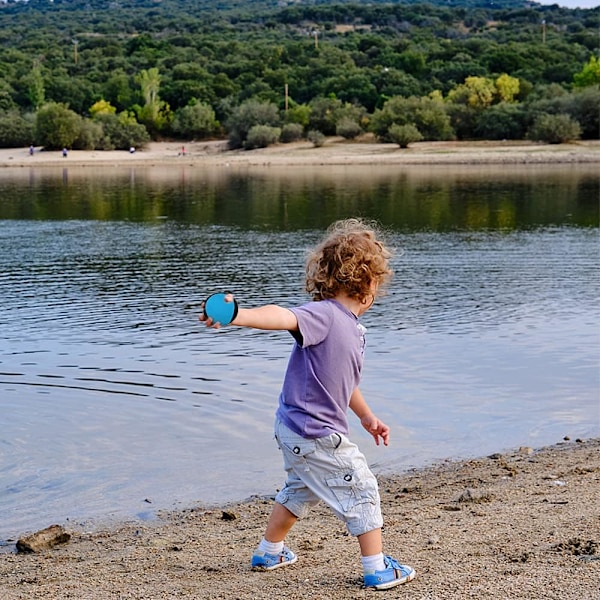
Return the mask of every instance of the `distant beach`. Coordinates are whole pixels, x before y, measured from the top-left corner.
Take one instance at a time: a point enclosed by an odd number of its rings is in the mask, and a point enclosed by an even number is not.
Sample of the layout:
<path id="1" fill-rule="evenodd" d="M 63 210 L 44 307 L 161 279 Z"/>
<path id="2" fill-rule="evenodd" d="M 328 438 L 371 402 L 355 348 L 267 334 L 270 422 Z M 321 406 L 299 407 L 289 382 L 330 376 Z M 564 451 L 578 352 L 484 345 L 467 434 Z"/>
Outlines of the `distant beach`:
<path id="1" fill-rule="evenodd" d="M 289 166 L 390 165 L 428 165 L 439 164 L 450 165 L 505 164 L 567 164 L 600 163 L 600 140 L 584 141 L 571 144 L 538 144 L 530 142 L 423 142 L 412 144 L 408 149 L 401 149 L 395 144 L 375 143 L 371 137 L 361 141 L 348 141 L 341 138 L 329 138 L 323 146 L 317 147 L 306 141 L 284 144 L 279 144 L 256 150 L 227 150 L 227 141 L 193 142 L 184 144 L 177 142 L 152 142 L 143 150 L 127 151 L 95 151 L 72 150 L 64 158 L 61 151 L 47 151 L 37 147 L 31 156 L 28 148 L 0 149 L 0 167 L 63 166 L 143 166 L 181 164 L 200 167 L 205 166 Z"/>

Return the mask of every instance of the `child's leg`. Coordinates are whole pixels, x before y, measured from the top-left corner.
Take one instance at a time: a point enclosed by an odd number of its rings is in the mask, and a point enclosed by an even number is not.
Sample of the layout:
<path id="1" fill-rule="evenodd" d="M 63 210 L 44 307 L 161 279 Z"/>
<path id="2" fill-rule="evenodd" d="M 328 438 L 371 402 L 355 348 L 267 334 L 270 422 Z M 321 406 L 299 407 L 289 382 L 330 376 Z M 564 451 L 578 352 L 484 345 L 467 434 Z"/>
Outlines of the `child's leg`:
<path id="1" fill-rule="evenodd" d="M 372 556 L 382 554 L 383 550 L 382 533 L 381 529 L 378 528 L 358 536 L 357 537 L 360 546 L 361 556 Z"/>
<path id="2" fill-rule="evenodd" d="M 379 528 L 357 536 L 361 551 L 361 559 L 363 566 L 365 587 L 370 587 L 381 590 L 388 589 L 412 580 L 415 576 L 415 571 L 411 566 L 401 564 L 390 556 L 383 555 L 382 532 Z"/>
<path id="3" fill-rule="evenodd" d="M 267 526 L 264 537 L 268 542 L 279 542 L 284 540 L 287 534 L 296 522 L 297 521 L 297 517 L 282 505 L 276 502 L 273 507 Z"/>
<path id="4" fill-rule="evenodd" d="M 285 547 L 284 542 L 285 537 L 296 521 L 297 517 L 281 504 L 276 502 L 271 513 L 264 536 L 253 555 L 251 564 L 253 569 L 264 570 L 269 570 L 293 564 L 297 561 L 297 557 L 289 548 Z"/>

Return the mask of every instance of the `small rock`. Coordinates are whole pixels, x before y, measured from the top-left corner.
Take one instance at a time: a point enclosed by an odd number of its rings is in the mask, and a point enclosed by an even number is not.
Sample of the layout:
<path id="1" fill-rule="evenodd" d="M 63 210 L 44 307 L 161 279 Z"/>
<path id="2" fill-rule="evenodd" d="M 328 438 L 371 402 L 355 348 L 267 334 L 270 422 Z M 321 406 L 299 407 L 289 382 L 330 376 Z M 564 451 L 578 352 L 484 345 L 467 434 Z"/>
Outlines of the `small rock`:
<path id="1" fill-rule="evenodd" d="M 470 488 L 467 488 L 459 497 L 457 501 L 464 503 L 480 503 L 491 502 L 492 496 L 490 492 L 483 490 L 478 490 Z"/>
<path id="2" fill-rule="evenodd" d="M 19 539 L 16 545 L 18 552 L 27 553 L 32 553 L 39 552 L 50 549 L 60 544 L 67 543 L 70 539 L 71 535 L 64 530 L 60 525 L 53 525 L 52 526 L 25 537 Z"/>
<path id="3" fill-rule="evenodd" d="M 530 455 L 534 452 L 533 448 L 523 446 L 519 448 L 519 453 L 525 455 Z"/>
<path id="4" fill-rule="evenodd" d="M 232 511 L 223 510 L 225 511 L 222 511 L 222 517 L 221 515 L 222 520 L 231 521 L 239 519 L 239 515 Z"/>

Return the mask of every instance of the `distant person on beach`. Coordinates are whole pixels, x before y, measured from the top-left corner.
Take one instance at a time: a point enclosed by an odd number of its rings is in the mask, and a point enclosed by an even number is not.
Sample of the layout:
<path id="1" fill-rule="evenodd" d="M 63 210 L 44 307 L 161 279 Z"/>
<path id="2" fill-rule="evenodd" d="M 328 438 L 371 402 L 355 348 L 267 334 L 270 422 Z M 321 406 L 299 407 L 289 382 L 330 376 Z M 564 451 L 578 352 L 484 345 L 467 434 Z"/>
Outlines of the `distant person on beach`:
<path id="1" fill-rule="evenodd" d="M 374 415 L 359 389 L 365 345 L 365 329 L 358 320 L 372 305 L 392 274 L 389 264 L 390 252 L 379 239 L 375 227 L 356 219 L 334 222 L 321 243 L 309 254 L 306 265 L 305 286 L 314 301 L 290 309 L 271 304 L 253 308 L 239 308 L 231 324 L 256 329 L 289 331 L 295 340 L 287 368 L 275 420 L 275 438 L 282 453 L 287 480 L 277 496 L 263 537 L 252 556 L 251 565 L 254 570 L 270 570 L 296 563 L 297 557 L 284 543 L 286 536 L 298 519 L 304 517 L 310 508 L 322 501 L 344 522 L 349 533 L 357 538 L 360 548 L 365 587 L 384 590 L 412 580 L 416 570 L 383 553 L 382 528 L 383 522 L 377 481 L 360 450 L 348 437 L 349 429 L 346 411 L 352 410 L 377 444 L 389 445 L 390 428 Z M 207 326 L 219 328 L 220 324 L 202 314 L 200 318 Z M 333 558 L 332 569 L 341 568 Z M 233 296 L 229 295 L 226 300 L 233 302 Z"/>
<path id="2" fill-rule="evenodd" d="M 34 152 L 34 147 L 35 146 L 31 145 L 30 144 L 29 151 L 30 156 L 33 156 Z"/>
<path id="3" fill-rule="evenodd" d="M 65 148 L 64 147 L 62 151 L 62 155 L 65 159 L 68 155 L 68 151 L 66 147 Z"/>

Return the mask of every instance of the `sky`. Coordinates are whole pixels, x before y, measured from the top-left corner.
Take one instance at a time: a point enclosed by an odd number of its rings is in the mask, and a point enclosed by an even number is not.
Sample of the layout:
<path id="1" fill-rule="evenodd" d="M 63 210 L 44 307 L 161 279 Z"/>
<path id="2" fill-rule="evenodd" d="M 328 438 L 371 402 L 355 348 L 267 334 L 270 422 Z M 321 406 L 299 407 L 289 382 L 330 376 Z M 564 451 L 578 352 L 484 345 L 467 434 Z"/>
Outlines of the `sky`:
<path id="1" fill-rule="evenodd" d="M 557 4 L 560 6 L 568 8 L 594 8 L 600 6 L 600 0 L 535 0 L 538 4 L 547 5 Z"/>

